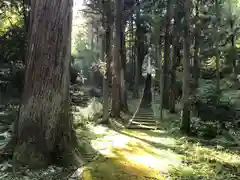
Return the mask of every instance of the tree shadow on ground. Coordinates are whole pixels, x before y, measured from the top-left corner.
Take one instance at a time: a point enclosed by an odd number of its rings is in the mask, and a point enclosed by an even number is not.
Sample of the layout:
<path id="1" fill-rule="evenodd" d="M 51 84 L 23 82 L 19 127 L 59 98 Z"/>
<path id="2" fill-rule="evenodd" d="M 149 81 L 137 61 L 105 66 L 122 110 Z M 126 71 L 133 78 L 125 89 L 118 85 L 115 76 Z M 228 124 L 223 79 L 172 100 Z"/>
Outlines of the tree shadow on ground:
<path id="1" fill-rule="evenodd" d="M 84 171 L 82 175 L 84 180 L 97 180 L 101 179 L 106 180 L 128 180 L 148 179 L 157 180 L 166 179 L 170 177 L 177 180 L 186 179 L 237 179 L 239 174 L 239 167 L 240 157 L 236 154 L 228 152 L 223 149 L 219 149 L 214 146 L 206 146 L 195 141 L 190 141 L 188 137 L 182 135 L 177 127 L 179 122 L 175 119 L 167 120 L 162 124 L 160 129 L 156 131 L 144 130 L 139 131 L 111 129 L 107 127 L 88 123 L 89 118 L 80 125 L 76 126 L 76 133 L 79 144 L 77 148 L 81 153 L 82 157 L 87 163 Z M 40 176 L 35 179 L 45 179 L 54 180 L 68 179 L 75 170 L 69 169 L 65 172 L 57 172 L 48 177 L 44 176 Z M 37 177 L 34 173 L 30 177 Z"/>
<path id="2" fill-rule="evenodd" d="M 183 179 L 190 176 L 192 177 L 189 179 L 197 179 L 203 177 L 206 179 L 212 179 L 211 177 L 215 177 L 214 179 L 227 179 L 235 177 L 237 178 L 240 173 L 239 169 L 240 167 L 240 157 L 238 153 L 231 151 L 231 147 L 222 147 L 217 144 L 198 143 L 201 142 L 199 138 L 187 137 L 183 135 L 179 132 L 178 128 L 175 128 L 171 123 L 170 127 L 166 122 L 172 122 L 167 120 L 166 120 L 161 129 L 157 131 L 143 130 L 129 130 L 117 131 L 117 132 L 143 142 L 151 146 L 152 148 L 169 150 L 182 157 L 181 164 L 178 168 L 174 167 L 169 173 L 173 179 Z M 146 146 L 142 146 L 143 150 Z M 144 149 L 147 151 L 149 151 L 149 149 Z M 152 153 L 150 149 L 149 153 Z M 176 126 L 178 123 L 175 122 Z M 170 129 L 174 128 L 174 130 Z"/>

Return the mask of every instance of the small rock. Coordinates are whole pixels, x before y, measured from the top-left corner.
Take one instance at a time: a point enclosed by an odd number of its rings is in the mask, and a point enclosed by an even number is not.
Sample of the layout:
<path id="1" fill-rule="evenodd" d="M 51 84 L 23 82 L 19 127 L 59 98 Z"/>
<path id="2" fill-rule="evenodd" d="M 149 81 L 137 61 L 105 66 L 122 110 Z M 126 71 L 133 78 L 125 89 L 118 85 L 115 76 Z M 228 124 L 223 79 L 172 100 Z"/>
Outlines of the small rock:
<path id="1" fill-rule="evenodd" d="M 78 168 L 68 180 L 72 180 L 76 179 L 81 180 L 83 177 L 83 173 L 86 168 L 84 167 L 80 167 L 82 168 Z"/>

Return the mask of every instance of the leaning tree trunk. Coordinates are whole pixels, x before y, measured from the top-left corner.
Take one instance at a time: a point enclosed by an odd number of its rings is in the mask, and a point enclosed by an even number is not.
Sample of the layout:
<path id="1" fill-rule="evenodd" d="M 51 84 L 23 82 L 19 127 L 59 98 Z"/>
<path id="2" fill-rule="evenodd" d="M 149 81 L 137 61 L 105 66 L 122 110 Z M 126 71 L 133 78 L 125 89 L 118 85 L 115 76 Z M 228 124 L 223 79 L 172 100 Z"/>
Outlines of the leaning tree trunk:
<path id="1" fill-rule="evenodd" d="M 19 114 L 19 118 L 16 122 L 16 145 L 14 149 L 14 157 L 17 163 L 38 167 L 45 165 L 65 156 L 65 153 L 71 153 L 73 139 L 72 122 L 69 116 L 69 72 L 71 47 L 72 4 L 72 0 L 32 0 L 31 5 L 32 9 L 31 14 L 32 24 L 29 33 L 29 45 L 30 51 L 28 51 L 26 68 L 25 83 Z"/>

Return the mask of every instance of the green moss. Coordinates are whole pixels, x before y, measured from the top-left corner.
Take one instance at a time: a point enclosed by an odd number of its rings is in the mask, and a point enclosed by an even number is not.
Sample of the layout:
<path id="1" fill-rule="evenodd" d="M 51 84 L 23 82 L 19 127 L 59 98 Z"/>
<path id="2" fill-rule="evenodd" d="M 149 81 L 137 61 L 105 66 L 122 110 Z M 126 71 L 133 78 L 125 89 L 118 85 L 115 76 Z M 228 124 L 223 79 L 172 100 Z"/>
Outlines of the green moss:
<path id="1" fill-rule="evenodd" d="M 124 160 L 124 157 L 122 160 L 113 158 L 101 158 L 100 160 L 93 162 L 89 164 L 87 169 L 84 171 L 83 176 L 83 180 L 126 180 L 132 180 L 130 179 L 139 180 L 161 180 L 165 179 L 163 177 L 156 174 L 152 171 L 151 174 L 147 171 L 138 167 L 136 164 L 134 168 L 134 166 Z"/>

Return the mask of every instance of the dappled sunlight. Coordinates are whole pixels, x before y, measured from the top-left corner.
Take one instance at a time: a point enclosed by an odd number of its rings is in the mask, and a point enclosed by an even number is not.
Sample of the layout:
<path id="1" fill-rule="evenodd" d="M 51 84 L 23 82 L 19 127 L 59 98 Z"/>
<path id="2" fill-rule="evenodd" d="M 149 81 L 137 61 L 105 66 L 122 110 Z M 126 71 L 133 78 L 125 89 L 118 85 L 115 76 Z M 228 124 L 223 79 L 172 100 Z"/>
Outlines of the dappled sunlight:
<path id="1" fill-rule="evenodd" d="M 99 138 L 95 140 L 92 140 L 91 143 L 93 148 L 98 151 L 103 155 L 110 157 L 116 157 L 116 156 L 112 151 L 113 148 L 125 148 L 127 147 L 127 143 L 131 140 L 125 136 L 121 135 L 114 135 L 112 136 L 106 136 L 102 138 Z"/>
<path id="2" fill-rule="evenodd" d="M 100 158 L 98 160 L 91 162 L 88 166 L 89 169 L 85 172 L 84 179 L 86 180 L 99 179 L 115 180 L 126 179 L 166 179 L 170 177 L 177 180 L 182 178 L 199 179 L 215 179 L 220 175 L 226 178 L 232 170 L 232 177 L 236 177 L 239 171 L 240 159 L 240 155 L 228 152 L 219 146 L 214 147 L 201 145 L 197 142 L 190 142 L 188 137 L 184 136 L 175 136 L 167 131 L 161 130 L 129 130 L 125 129 L 121 131 L 116 131 L 107 127 L 99 125 L 97 126 L 89 125 L 88 129 L 90 132 L 86 136 L 90 136 L 91 132 L 95 137 L 89 141 L 91 147 L 100 154 Z"/>
<path id="3" fill-rule="evenodd" d="M 168 132 L 161 130 L 145 132 L 143 131 L 137 132 L 139 131 L 134 131 L 124 130 L 123 132 L 127 134 L 128 135 L 130 135 L 141 140 L 148 141 L 154 143 L 161 143 L 161 144 L 169 147 L 173 147 L 177 145 L 178 141 L 174 138 L 166 136 L 166 133 Z"/>
<path id="4" fill-rule="evenodd" d="M 106 158 L 113 158 L 115 162 L 128 169 L 129 167 L 134 168 L 133 174 L 140 177 L 149 177 L 161 179 L 163 177 L 160 173 L 164 173 L 168 172 L 168 170 L 174 166 L 177 166 L 181 164 L 181 156 L 168 149 L 159 149 L 152 146 L 136 138 L 125 135 L 109 130 L 108 135 L 91 141 L 91 146 Z M 100 135 L 100 132 L 105 133 L 107 130 L 101 127 L 99 127 L 92 130 Z"/>
<path id="5" fill-rule="evenodd" d="M 132 143 L 134 144 L 129 143 L 127 148 L 120 149 L 114 149 L 115 153 L 125 158 L 123 159 L 129 163 L 135 164 L 138 168 L 138 166 L 146 168 L 150 170 L 155 170 L 159 172 L 167 172 L 170 167 L 172 166 L 179 165 L 181 162 L 181 157 L 176 154 L 173 152 L 166 150 L 164 150 L 156 149 L 143 143 Z"/>
<path id="6" fill-rule="evenodd" d="M 97 163 L 91 162 L 88 166 L 88 170 L 84 172 L 83 180 L 88 180 L 101 179 L 108 180 L 164 180 L 165 178 L 159 174 L 156 170 L 139 166 L 134 165 L 136 164 L 129 163 L 124 160 L 125 159 L 121 160 L 121 158 L 106 158 L 108 159 L 103 159 Z"/>
<path id="7" fill-rule="evenodd" d="M 109 130 L 109 128 L 102 126 L 94 126 L 96 127 L 92 127 L 92 129 L 91 129 L 94 134 L 104 134 L 108 132 Z"/>
<path id="8" fill-rule="evenodd" d="M 231 175 L 233 178 L 238 176 L 239 172 L 240 162 L 240 158 L 239 154 L 235 154 L 227 152 L 223 150 L 219 147 L 211 147 L 203 146 L 197 143 L 192 143 L 185 141 L 175 151 L 183 155 L 183 163 L 179 166 L 174 167 L 169 173 L 174 177 L 183 176 L 200 176 L 205 178 L 203 179 L 217 179 L 220 174 L 222 179 L 229 177 L 229 173 L 233 173 Z"/>
<path id="9" fill-rule="evenodd" d="M 240 156 L 239 154 L 235 154 L 228 152 L 221 151 L 214 148 L 198 146 L 200 145 L 196 144 L 194 145 L 193 146 L 191 150 L 191 148 L 187 148 L 189 149 L 188 153 L 195 156 L 196 158 L 200 159 L 202 158 L 207 159 L 213 161 L 217 161 L 223 163 L 228 163 L 233 165 L 240 166 Z"/>

